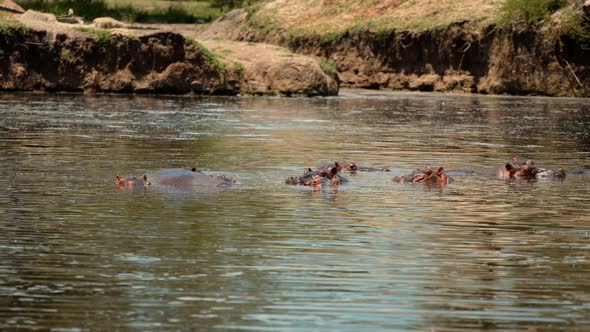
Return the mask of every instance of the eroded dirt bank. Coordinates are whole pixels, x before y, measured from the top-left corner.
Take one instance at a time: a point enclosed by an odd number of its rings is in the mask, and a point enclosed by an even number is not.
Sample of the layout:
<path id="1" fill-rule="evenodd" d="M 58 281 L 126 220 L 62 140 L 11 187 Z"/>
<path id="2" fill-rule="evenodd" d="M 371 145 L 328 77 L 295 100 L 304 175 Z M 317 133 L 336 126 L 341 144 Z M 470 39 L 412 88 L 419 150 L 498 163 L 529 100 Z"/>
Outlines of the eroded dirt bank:
<path id="1" fill-rule="evenodd" d="M 386 89 L 403 89 L 427 91 L 453 91 L 501 94 L 536 94 L 554 96 L 590 96 L 590 52 L 583 49 L 571 39 L 563 38 L 561 43 L 549 45 L 538 31 L 530 30 L 507 32 L 491 31 L 477 32 L 467 24 L 455 24 L 441 30 L 410 34 L 393 32 L 378 35 L 371 33 L 345 34 L 337 42 L 323 43 L 303 38 L 288 41 L 294 52 L 326 57 L 335 63 L 341 82 L 341 86 Z"/>
<path id="2" fill-rule="evenodd" d="M 314 58 L 293 54 L 286 49 L 273 45 L 251 45 L 228 42 L 218 42 L 213 45 L 221 54 L 216 54 L 191 37 L 174 32 L 173 25 L 163 29 L 130 30 L 119 26 L 108 28 L 85 25 L 68 25 L 57 23 L 51 15 L 28 11 L 19 18 L 22 23 L 0 28 L 0 90 L 39 91 L 109 92 L 120 93 L 154 93 L 222 95 L 248 94 L 269 95 L 333 95 L 338 93 L 337 79 L 325 73 Z"/>
<path id="3" fill-rule="evenodd" d="M 39 31 L 13 29 L 0 35 L 0 46 L 3 52 L 0 62 L 1 67 L 0 88 L 4 90 L 78 91 L 95 92 L 185 93 L 192 92 L 203 94 L 236 94 L 239 90 L 239 73 L 232 71 L 223 71 L 212 64 L 204 53 L 197 45 L 186 40 L 180 35 L 173 33 L 156 33 L 134 38 L 114 34 L 105 39 Z"/>
<path id="4" fill-rule="evenodd" d="M 327 58 L 336 65 L 341 87 L 352 87 L 382 89 L 434 91 L 473 92 L 499 94 L 531 94 L 555 96 L 575 96 L 590 97 L 590 50 L 582 48 L 579 43 L 567 37 L 549 38 L 540 29 L 501 30 L 491 26 L 475 29 L 472 22 L 466 21 L 417 32 L 394 30 L 376 32 L 362 29 L 353 29 L 336 35 L 307 33 L 293 34 L 286 28 L 267 31 L 248 23 L 248 12 L 237 10 L 221 18 L 201 34 L 200 38 L 222 38 L 245 41 L 273 43 L 286 46 L 293 52 Z"/>

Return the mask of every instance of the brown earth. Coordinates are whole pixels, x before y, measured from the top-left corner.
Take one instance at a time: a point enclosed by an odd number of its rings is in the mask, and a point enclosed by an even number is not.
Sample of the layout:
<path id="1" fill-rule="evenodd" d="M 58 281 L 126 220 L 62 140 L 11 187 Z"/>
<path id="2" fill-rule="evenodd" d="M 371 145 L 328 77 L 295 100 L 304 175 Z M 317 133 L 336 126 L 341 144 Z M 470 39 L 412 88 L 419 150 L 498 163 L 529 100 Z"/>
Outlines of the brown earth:
<path id="1" fill-rule="evenodd" d="M 407 89 L 411 90 L 550 95 L 555 96 L 590 96 L 590 51 L 584 48 L 575 40 L 566 36 L 552 37 L 549 32 L 535 26 L 498 30 L 493 23 L 501 1 L 471 0 L 420 0 L 406 1 L 394 0 L 361 2 L 349 0 L 324 0 L 319 2 L 300 0 L 274 0 L 260 6 L 256 11 L 236 10 L 219 19 L 198 35 L 202 39 L 228 39 L 249 42 L 261 42 L 287 46 L 295 53 L 327 58 L 335 64 L 342 87 L 353 87 L 383 89 Z M 546 24 L 560 24 L 558 11 Z M 587 5 L 581 10 L 589 11 Z"/>
<path id="2" fill-rule="evenodd" d="M 0 1 L 0 10 L 2 10 L 14 13 L 23 13 L 24 11 L 19 5 L 14 2 L 10 0 L 3 0 L 5 1 Z"/>
<path id="3" fill-rule="evenodd" d="M 240 63 L 243 67 L 240 84 L 241 91 L 248 94 L 275 94 L 277 90 L 286 95 L 317 95 L 319 91 L 326 91 L 330 94 L 337 94 L 338 90 L 336 79 L 329 76 L 322 70 L 315 59 L 302 55 L 294 54 L 285 48 L 274 45 L 214 40 L 207 40 L 202 43 L 215 53 L 223 55 L 227 59 Z"/>
<path id="4" fill-rule="evenodd" d="M 335 95 L 338 90 L 337 81 L 322 70 L 315 58 L 294 54 L 283 48 L 273 45 L 210 41 L 206 44 L 218 51 L 216 56 L 201 44 L 185 37 L 193 35 L 194 26 L 143 26 L 129 25 L 110 19 L 97 19 L 90 25 L 80 25 L 58 22 L 54 15 L 28 11 L 16 18 L 27 28 L 23 29 L 17 24 L 8 25 L 8 33 L 0 34 L 0 44 L 2 51 L 0 58 L 0 90 L 83 91 L 88 92 L 152 93 L 243 94 L 301 95 Z"/>

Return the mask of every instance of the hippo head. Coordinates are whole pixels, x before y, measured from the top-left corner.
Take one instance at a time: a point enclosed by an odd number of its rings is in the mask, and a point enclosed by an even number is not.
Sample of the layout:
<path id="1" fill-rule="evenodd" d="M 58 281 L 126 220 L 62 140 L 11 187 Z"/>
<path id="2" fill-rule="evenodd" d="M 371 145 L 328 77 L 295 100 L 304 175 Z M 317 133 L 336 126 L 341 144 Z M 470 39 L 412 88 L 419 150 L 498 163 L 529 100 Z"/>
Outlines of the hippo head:
<path id="1" fill-rule="evenodd" d="M 527 160 L 525 164 L 519 168 L 518 169 L 515 173 L 516 177 L 528 179 L 534 179 L 537 173 L 539 171 L 532 160 Z"/>
<path id="2" fill-rule="evenodd" d="M 318 175 L 315 175 L 312 180 L 307 181 L 302 184 L 305 186 L 309 186 L 313 187 L 317 189 L 324 187 L 337 187 L 340 183 L 340 179 L 336 176 L 331 177 L 333 178 L 322 177 Z"/>
<path id="3" fill-rule="evenodd" d="M 429 167 L 425 167 L 422 172 L 422 176 L 420 179 L 420 183 L 423 183 L 429 185 L 441 186 L 449 184 L 455 181 L 444 173 L 444 168 L 440 167 L 435 171 Z"/>
<path id="4" fill-rule="evenodd" d="M 333 179 L 337 174 L 339 170 L 337 164 L 338 166 L 337 162 L 336 165 L 331 167 L 326 170 L 322 169 L 320 169 L 317 173 L 318 176 L 327 178 L 328 179 Z"/>
<path id="5" fill-rule="evenodd" d="M 318 175 L 314 177 L 313 176 L 312 180 L 307 181 L 303 183 L 304 186 L 321 187 L 322 185 L 322 180 L 320 176 Z"/>
<path id="6" fill-rule="evenodd" d="M 503 179 L 511 180 L 518 179 L 531 180 L 535 179 L 539 169 L 537 168 L 532 160 L 528 160 L 524 163 L 517 157 L 513 157 L 510 162 L 506 163 L 499 171 L 499 177 Z"/>
<path id="7" fill-rule="evenodd" d="M 116 183 L 117 189 L 121 188 L 130 187 L 136 188 L 143 187 L 147 187 L 151 185 L 151 184 L 152 183 L 147 180 L 147 175 L 142 176 L 144 177 L 138 178 L 139 177 L 124 178 L 120 176 L 116 175 Z"/>
<path id="8" fill-rule="evenodd" d="M 433 185 L 440 186 L 452 183 L 453 179 L 447 176 L 444 172 L 444 168 L 440 167 L 435 171 L 430 167 L 426 166 L 421 170 L 415 170 L 412 174 L 405 176 L 396 176 L 393 181 L 400 182 L 421 183 L 427 185 Z"/>
<path id="9" fill-rule="evenodd" d="M 342 170 L 342 166 L 337 162 L 335 162 L 333 166 L 328 167 L 325 169 L 326 175 L 326 177 L 330 179 L 336 175 L 336 174 Z M 320 171 L 322 171 L 321 169 Z"/>
<path id="10" fill-rule="evenodd" d="M 422 171 L 417 174 L 413 175 L 411 178 L 411 182 L 414 183 L 424 183 L 428 181 L 432 178 L 434 172 L 433 171 L 430 167 L 427 166 L 422 169 Z"/>
<path id="11" fill-rule="evenodd" d="M 444 172 L 444 168 L 442 167 L 440 167 L 437 171 L 435 175 L 436 183 L 438 185 L 444 185 L 452 183 L 454 180 L 446 175 Z"/>
<path id="12" fill-rule="evenodd" d="M 354 173 L 358 171 L 358 168 L 356 164 L 351 162 L 347 164 L 344 169 L 349 172 Z"/>

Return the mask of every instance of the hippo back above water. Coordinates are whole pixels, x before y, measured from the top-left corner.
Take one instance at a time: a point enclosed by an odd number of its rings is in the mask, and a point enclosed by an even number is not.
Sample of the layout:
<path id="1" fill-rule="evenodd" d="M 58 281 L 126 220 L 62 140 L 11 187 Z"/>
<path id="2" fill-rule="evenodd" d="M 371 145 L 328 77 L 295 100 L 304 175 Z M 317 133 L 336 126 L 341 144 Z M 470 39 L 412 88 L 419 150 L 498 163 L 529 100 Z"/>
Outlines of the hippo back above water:
<path id="1" fill-rule="evenodd" d="M 360 166 L 353 162 L 341 162 L 337 161 L 335 162 L 326 164 L 318 168 L 318 170 L 322 169 L 326 170 L 330 170 L 331 168 L 336 167 L 339 172 L 348 172 L 353 174 L 357 172 L 390 172 L 390 169 L 385 167 L 381 168 L 368 167 Z"/>
<path id="2" fill-rule="evenodd" d="M 172 169 L 165 169 L 152 173 L 148 173 L 141 177 L 123 178 L 117 175 L 116 180 L 117 188 L 128 187 L 139 187 L 162 186 L 187 189 L 212 188 L 223 188 L 228 187 L 235 183 L 234 180 L 225 176 L 212 176 L 201 172 L 193 168 L 176 168 Z"/>

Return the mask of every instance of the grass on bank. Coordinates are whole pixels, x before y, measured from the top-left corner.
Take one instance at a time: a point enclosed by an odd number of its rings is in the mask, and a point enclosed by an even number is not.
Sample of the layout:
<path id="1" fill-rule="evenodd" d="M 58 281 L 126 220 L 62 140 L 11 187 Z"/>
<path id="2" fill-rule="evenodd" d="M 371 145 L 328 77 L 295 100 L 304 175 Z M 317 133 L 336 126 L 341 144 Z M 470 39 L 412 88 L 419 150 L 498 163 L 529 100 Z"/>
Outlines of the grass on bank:
<path id="1" fill-rule="evenodd" d="M 448 0 L 444 1 L 418 0 L 369 0 L 309 1 L 300 0 L 283 2 L 262 2 L 247 8 L 247 25 L 252 28 L 262 37 L 275 31 L 282 31 L 290 48 L 296 48 L 303 43 L 311 43 L 322 45 L 337 45 L 345 34 L 351 38 L 369 33 L 386 43 L 394 36 L 399 36 L 399 32 L 414 33 L 444 29 L 455 23 L 460 24 L 467 22 L 477 30 L 484 32 L 491 27 L 509 30 L 525 27 L 533 27 L 544 32 L 548 42 L 559 41 L 564 35 L 574 39 L 581 45 L 590 46 L 590 25 L 584 18 L 582 7 L 585 0 Z"/>
<path id="2" fill-rule="evenodd" d="M 522 23 L 529 25 L 537 23 L 544 19 L 548 18 L 568 2 L 565 0 L 506 0 L 500 8 L 497 24 L 501 27 Z"/>
<path id="3" fill-rule="evenodd" d="M 228 71 L 229 69 L 226 63 L 227 59 L 223 56 L 212 52 L 212 51 L 196 40 L 194 38 L 185 36 L 184 38 L 188 41 L 193 44 L 201 50 L 212 64 L 216 67 L 224 71 Z M 236 61 L 232 61 L 233 69 L 239 73 L 241 73 L 244 69 L 244 65 L 241 63 Z M 224 50 L 231 52 L 229 50 Z"/>
<path id="4" fill-rule="evenodd" d="M 98 42 L 99 48 L 99 52 L 103 54 L 107 52 L 110 42 L 111 31 L 100 29 L 88 27 L 75 27 L 74 30 L 88 34 L 94 35 Z"/>
<path id="5" fill-rule="evenodd" d="M 501 6 L 497 20 L 497 27 L 501 29 L 517 29 L 520 27 L 539 27 L 544 32 L 546 39 L 549 43 L 560 42 L 562 37 L 568 37 L 577 41 L 583 49 L 590 49 L 590 23 L 585 20 L 583 9 L 584 0 L 506 0 L 504 4 Z"/>
<path id="6" fill-rule="evenodd" d="M 0 36 L 8 36 L 16 34 L 25 35 L 29 33 L 30 29 L 20 22 L 16 20 L 9 16 L 0 15 Z"/>
<path id="7" fill-rule="evenodd" d="M 23 8 L 52 13 L 58 16 L 65 15 L 71 7 L 74 11 L 75 15 L 83 17 L 86 21 L 90 21 L 98 17 L 110 17 L 127 22 L 162 23 L 205 23 L 213 20 L 237 5 L 241 5 L 242 1 L 230 0 L 203 0 L 199 1 L 179 0 L 158 0 L 154 1 L 142 0 L 22 0 L 18 2 Z"/>
<path id="8" fill-rule="evenodd" d="M 247 9 L 248 14 L 247 23 L 253 28 L 271 30 L 282 30 L 294 37 L 315 35 L 328 36 L 330 40 L 349 32 L 362 31 L 380 32 L 393 30 L 416 32 L 444 28 L 453 23 L 469 21 L 473 23 L 486 25 L 493 17 L 504 0 L 452 0 L 442 1 L 420 0 L 371 0 L 307 1 L 296 1 L 261 3 Z"/>

